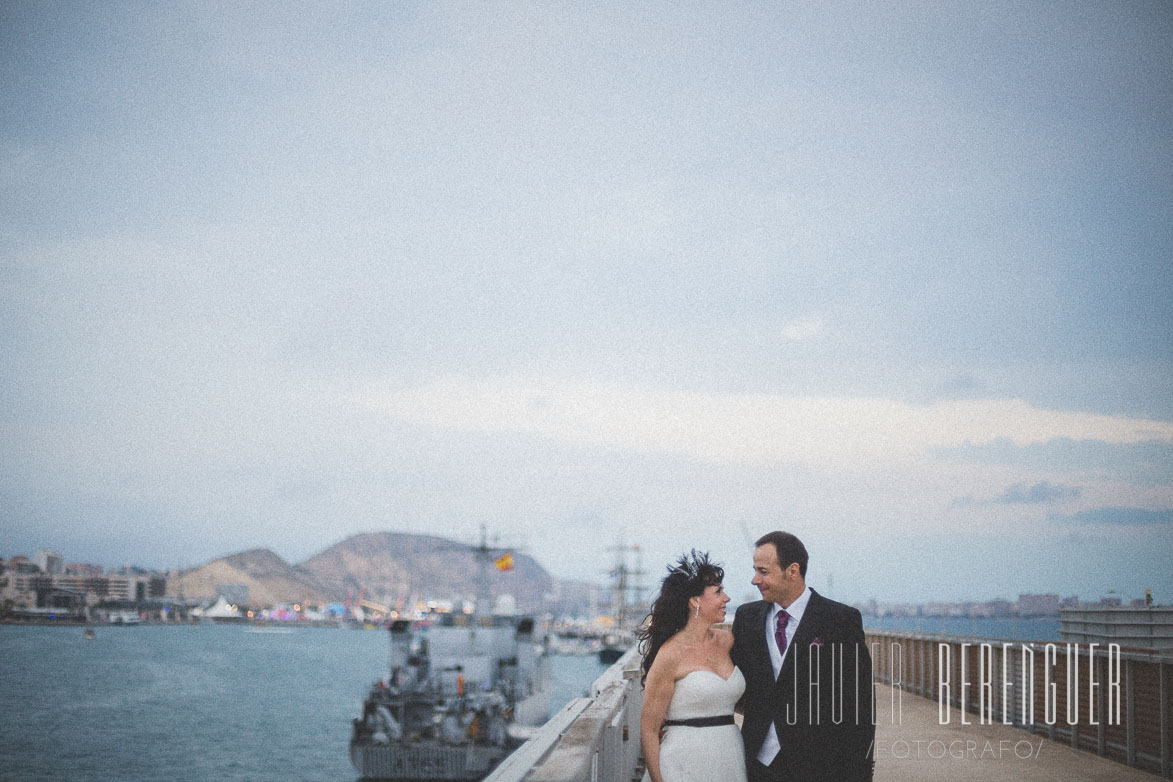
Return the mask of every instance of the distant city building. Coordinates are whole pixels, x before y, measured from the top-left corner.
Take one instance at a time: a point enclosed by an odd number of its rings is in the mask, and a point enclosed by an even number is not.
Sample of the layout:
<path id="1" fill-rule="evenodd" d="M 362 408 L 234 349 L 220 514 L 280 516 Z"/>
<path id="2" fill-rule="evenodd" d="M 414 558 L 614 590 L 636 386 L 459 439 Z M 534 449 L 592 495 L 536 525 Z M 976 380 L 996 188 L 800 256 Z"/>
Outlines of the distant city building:
<path id="1" fill-rule="evenodd" d="M 1017 612 L 1019 616 L 1053 616 L 1059 613 L 1060 605 L 1060 597 L 1055 594 L 1019 594 L 1017 604 Z"/>
<path id="2" fill-rule="evenodd" d="M 50 550 L 39 550 L 34 553 L 33 561 L 40 569 L 42 573 L 52 576 L 64 574 L 64 557 L 58 552 Z"/>
<path id="3" fill-rule="evenodd" d="M 27 557 L 23 555 L 16 555 L 8 560 L 7 569 L 12 572 L 29 574 L 40 573 L 41 569 Z"/>
<path id="4" fill-rule="evenodd" d="M 916 616 L 920 610 L 920 606 L 912 604 L 884 604 L 875 607 L 873 614 L 880 616 Z"/>
<path id="5" fill-rule="evenodd" d="M 166 590 L 166 579 L 159 575 L 117 576 L 51 575 L 42 573 L 38 569 L 34 572 L 11 570 L 0 576 L 0 600 L 9 601 L 16 607 L 49 607 L 62 594 L 75 595 L 89 603 L 97 603 L 107 601 L 130 601 L 139 602 L 154 598 L 163 598 Z"/>
<path id="6" fill-rule="evenodd" d="M 996 618 L 1005 618 L 1014 615 L 1015 611 L 1015 605 L 1009 601 L 1001 599 L 997 599 L 974 605 L 969 616 L 977 617 Z"/>
<path id="7" fill-rule="evenodd" d="M 1151 591 L 1147 590 L 1145 597 L 1132 599 L 1112 596 L 1093 603 L 1081 603 L 1077 595 L 1061 598 L 1055 594 L 1020 594 L 1016 602 L 999 599 L 982 602 L 932 602 L 923 604 L 883 603 L 872 599 L 855 605 L 865 616 L 884 617 L 972 618 L 1057 617 L 1068 609 L 1112 609 L 1121 607 L 1126 599 L 1130 608 L 1158 607 L 1153 605 Z"/>
<path id="8" fill-rule="evenodd" d="M 127 565 L 124 565 L 109 569 L 109 573 L 113 575 L 126 576 L 134 576 L 147 575 L 155 572 L 153 570 L 139 566 Z"/>
<path id="9" fill-rule="evenodd" d="M 88 563 L 65 563 L 65 575 L 86 576 L 96 577 L 104 575 L 104 569 L 102 566 Z"/>

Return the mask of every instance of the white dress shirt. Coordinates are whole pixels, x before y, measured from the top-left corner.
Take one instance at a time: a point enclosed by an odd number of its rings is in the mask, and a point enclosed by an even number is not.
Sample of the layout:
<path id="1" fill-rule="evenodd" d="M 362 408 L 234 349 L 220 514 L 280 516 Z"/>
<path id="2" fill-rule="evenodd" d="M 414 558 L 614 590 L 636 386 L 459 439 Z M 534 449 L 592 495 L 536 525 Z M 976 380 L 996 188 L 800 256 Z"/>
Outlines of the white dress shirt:
<path id="1" fill-rule="evenodd" d="M 786 655 L 790 653 L 793 640 L 811 595 L 811 590 L 808 586 L 785 610 L 790 617 L 785 630 L 786 640 Z M 782 609 L 781 605 L 774 603 L 769 613 L 765 629 L 775 681 L 779 676 L 785 657 L 778 649 L 775 637 L 775 631 L 777 616 Z M 756 760 L 768 767 L 780 750 L 780 744 L 774 724 L 771 722 Z"/>

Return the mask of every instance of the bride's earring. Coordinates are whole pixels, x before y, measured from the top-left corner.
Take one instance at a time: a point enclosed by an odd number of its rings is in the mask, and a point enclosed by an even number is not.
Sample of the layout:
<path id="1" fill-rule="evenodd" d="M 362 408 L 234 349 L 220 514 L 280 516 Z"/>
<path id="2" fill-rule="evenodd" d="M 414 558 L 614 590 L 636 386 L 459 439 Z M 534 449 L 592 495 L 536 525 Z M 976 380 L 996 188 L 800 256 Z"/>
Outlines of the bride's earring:
<path id="1" fill-rule="evenodd" d="M 697 603 L 695 617 L 698 618 L 699 618 L 699 602 Z"/>

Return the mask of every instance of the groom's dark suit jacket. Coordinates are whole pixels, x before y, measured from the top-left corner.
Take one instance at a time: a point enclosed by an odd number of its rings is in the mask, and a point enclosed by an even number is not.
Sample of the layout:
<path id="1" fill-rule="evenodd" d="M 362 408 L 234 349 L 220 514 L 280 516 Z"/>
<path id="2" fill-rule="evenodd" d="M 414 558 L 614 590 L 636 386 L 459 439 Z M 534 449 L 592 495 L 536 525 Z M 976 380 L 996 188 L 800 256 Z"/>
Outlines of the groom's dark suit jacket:
<path id="1" fill-rule="evenodd" d="M 766 627 L 772 603 L 758 601 L 740 606 L 734 618 L 732 659 L 746 678 L 746 690 L 741 702 L 744 719 L 742 730 L 747 763 L 753 763 L 773 721 L 782 747 L 770 768 L 782 770 L 783 778 L 814 782 L 858 782 L 872 779 L 872 744 L 874 737 L 871 660 L 864 637 L 860 611 L 823 597 L 813 590 L 776 682 L 767 645 Z"/>

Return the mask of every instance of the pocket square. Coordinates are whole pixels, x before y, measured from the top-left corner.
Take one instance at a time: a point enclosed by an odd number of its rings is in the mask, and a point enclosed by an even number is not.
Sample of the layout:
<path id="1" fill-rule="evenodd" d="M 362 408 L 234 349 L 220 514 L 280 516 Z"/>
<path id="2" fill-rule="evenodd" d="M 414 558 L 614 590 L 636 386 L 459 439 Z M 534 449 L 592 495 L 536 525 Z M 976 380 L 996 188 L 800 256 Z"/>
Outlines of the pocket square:
<path id="1" fill-rule="evenodd" d="M 811 645 L 816 646 L 821 648 L 824 645 L 820 637 L 816 637 L 812 640 Z"/>

